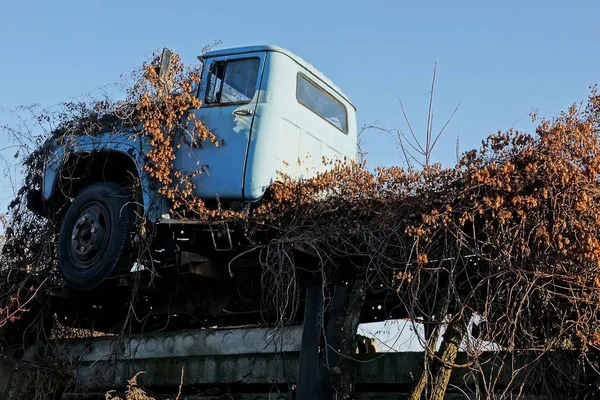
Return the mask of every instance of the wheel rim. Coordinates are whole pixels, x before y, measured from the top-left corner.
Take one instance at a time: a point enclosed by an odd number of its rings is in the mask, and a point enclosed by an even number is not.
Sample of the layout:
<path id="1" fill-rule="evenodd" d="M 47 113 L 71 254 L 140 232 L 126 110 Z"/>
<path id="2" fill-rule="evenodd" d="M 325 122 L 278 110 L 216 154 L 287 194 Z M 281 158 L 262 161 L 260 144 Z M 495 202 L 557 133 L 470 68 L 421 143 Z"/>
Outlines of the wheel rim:
<path id="1" fill-rule="evenodd" d="M 81 210 L 72 229 L 69 248 L 69 256 L 72 262 L 76 267 L 84 269 L 89 268 L 99 260 L 105 252 L 108 244 L 110 228 L 110 221 L 107 209 L 100 203 L 95 202 L 89 204 Z"/>

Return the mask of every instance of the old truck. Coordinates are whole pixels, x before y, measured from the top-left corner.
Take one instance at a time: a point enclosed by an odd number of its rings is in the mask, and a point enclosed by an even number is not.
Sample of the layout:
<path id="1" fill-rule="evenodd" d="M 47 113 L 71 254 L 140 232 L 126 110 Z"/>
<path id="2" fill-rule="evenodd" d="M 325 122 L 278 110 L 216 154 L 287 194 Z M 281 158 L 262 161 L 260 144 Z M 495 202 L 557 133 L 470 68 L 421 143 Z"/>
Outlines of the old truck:
<path id="1" fill-rule="evenodd" d="M 202 107 L 190 111 L 223 141 L 226 145 L 197 147 L 182 140 L 176 152 L 175 169 L 182 171 L 194 171 L 200 161 L 209 172 L 194 176 L 195 194 L 207 200 L 216 199 L 234 208 L 261 201 L 267 191 L 283 174 L 296 179 L 311 176 L 324 169 L 323 159 L 356 159 L 357 146 L 356 109 L 345 94 L 326 77 L 305 61 L 288 51 L 274 46 L 251 46 L 209 52 L 199 57 L 202 64 L 202 81 L 197 90 Z M 30 193 L 30 208 L 39 214 L 60 221 L 60 230 L 58 248 L 60 269 L 67 284 L 78 292 L 92 290 L 114 274 L 130 271 L 132 263 L 134 224 L 141 215 L 154 226 L 169 226 L 173 237 L 185 233 L 186 237 L 177 244 L 177 250 L 200 258 L 208 248 L 219 251 L 232 249 L 231 231 L 227 226 L 177 220 L 169 212 L 169 200 L 157 192 L 157 186 L 143 168 L 149 143 L 142 138 L 133 139 L 130 131 L 118 133 L 112 132 L 93 136 L 75 136 L 50 143 L 51 150 L 44 162 L 41 186 Z M 195 231 L 207 232 L 212 240 L 196 239 Z M 142 208 L 127 207 L 132 203 L 138 204 Z"/>

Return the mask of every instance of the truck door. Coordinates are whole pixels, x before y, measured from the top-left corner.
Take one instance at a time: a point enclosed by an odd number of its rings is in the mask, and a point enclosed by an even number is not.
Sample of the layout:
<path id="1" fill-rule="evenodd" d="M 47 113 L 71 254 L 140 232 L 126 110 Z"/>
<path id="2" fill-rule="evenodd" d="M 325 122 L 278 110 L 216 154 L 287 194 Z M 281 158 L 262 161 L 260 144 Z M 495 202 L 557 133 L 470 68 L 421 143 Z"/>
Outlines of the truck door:
<path id="1" fill-rule="evenodd" d="M 194 110 L 195 118 L 203 122 L 206 127 L 218 136 L 219 143 L 218 147 L 207 141 L 203 143 L 196 143 L 184 137 L 176 152 L 175 169 L 189 173 L 203 166 L 207 169 L 192 180 L 196 187 L 195 194 L 204 198 L 243 199 L 243 190 L 244 172 L 253 123 L 258 102 L 265 58 L 265 52 L 256 52 L 239 55 L 216 57 L 205 60 L 201 85 L 199 95 L 202 102 L 201 108 Z"/>

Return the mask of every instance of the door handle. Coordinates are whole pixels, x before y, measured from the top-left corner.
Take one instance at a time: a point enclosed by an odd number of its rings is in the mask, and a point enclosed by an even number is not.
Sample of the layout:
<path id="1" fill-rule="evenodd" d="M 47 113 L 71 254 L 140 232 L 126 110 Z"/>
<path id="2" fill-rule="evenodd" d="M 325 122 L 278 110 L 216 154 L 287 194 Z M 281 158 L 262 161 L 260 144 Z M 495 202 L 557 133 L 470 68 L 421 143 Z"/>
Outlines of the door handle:
<path id="1" fill-rule="evenodd" d="M 233 111 L 234 116 L 235 115 L 242 116 L 249 116 L 254 114 L 253 110 L 249 109 L 240 109 Z"/>

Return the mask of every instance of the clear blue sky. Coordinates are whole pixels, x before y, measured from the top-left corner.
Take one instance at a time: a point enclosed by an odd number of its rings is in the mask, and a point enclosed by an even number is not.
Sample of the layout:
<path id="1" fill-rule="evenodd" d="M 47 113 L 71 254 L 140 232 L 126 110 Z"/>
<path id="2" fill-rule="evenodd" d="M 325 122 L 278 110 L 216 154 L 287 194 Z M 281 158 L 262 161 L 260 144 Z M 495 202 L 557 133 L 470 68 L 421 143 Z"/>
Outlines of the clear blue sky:
<path id="1" fill-rule="evenodd" d="M 531 129 L 528 114 L 536 109 L 544 116 L 552 116 L 572 103 L 586 98 L 588 85 L 598 81 L 600 76 L 599 25 L 600 1 L 593 1 L 452 1 L 287 1 L 127 1 L 63 0 L 59 1 L 4 1 L 0 14 L 0 39 L 2 54 L 0 65 L 0 108 L 36 103 L 48 106 L 85 93 L 117 80 L 152 54 L 153 50 L 167 46 L 180 53 L 186 62 L 194 62 L 202 47 L 216 39 L 223 41 L 221 47 L 267 43 L 288 48 L 314 65 L 339 85 L 357 106 L 359 124 L 377 122 L 383 127 L 405 129 L 398 99 L 402 99 L 417 131 L 424 132 L 428 95 L 434 61 L 438 62 L 437 100 L 435 104 L 438 129 L 458 103 L 463 103 L 434 157 L 447 165 L 454 160 L 456 134 L 460 134 L 461 150 L 472 148 L 491 132 L 512 127 Z M 390 165 L 398 163 L 399 155 L 393 140 L 381 134 L 372 133 L 365 139 L 371 165 Z"/>

